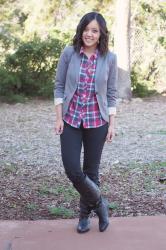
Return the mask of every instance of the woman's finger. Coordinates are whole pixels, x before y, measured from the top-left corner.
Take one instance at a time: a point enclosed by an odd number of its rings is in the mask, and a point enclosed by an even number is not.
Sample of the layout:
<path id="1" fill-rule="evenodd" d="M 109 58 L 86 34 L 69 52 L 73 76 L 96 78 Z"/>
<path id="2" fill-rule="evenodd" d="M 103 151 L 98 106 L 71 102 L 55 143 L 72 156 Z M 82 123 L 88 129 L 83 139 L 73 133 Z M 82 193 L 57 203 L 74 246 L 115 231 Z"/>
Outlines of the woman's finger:
<path id="1" fill-rule="evenodd" d="M 109 142 L 113 142 L 112 141 L 114 137 L 113 132 L 112 131 L 108 131 L 107 137 L 107 141 Z"/>
<path id="2" fill-rule="evenodd" d="M 63 133 L 63 129 L 64 127 L 65 126 L 61 125 L 59 131 L 61 135 Z"/>

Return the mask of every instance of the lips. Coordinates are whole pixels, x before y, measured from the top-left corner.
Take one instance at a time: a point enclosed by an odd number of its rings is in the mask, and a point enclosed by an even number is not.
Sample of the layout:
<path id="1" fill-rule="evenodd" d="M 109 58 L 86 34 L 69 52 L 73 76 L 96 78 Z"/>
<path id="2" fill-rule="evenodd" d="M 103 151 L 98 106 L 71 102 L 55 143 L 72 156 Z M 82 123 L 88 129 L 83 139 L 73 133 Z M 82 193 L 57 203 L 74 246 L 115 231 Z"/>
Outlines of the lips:
<path id="1" fill-rule="evenodd" d="M 94 40 L 85 38 L 85 41 L 90 42 L 92 42 Z"/>

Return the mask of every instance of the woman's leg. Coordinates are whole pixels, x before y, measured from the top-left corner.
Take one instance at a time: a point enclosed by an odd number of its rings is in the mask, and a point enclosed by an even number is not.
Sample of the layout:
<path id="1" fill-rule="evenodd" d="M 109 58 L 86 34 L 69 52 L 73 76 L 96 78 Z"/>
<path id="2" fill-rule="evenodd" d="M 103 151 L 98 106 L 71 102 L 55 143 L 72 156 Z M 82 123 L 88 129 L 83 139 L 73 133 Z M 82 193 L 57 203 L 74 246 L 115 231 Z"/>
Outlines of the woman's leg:
<path id="1" fill-rule="evenodd" d="M 82 142 L 82 128 L 78 129 L 76 129 L 65 123 L 64 130 L 60 138 L 61 138 L 61 144 L 62 158 L 66 173 L 69 179 L 72 181 L 73 185 L 80 194 L 81 196 L 86 202 L 90 207 L 97 208 L 99 205 L 101 198 L 100 190 L 99 189 L 97 185 L 87 176 L 81 171 L 80 162 L 80 157 Z M 100 214 L 103 214 L 104 210 L 100 209 L 101 210 Z"/>
<path id="2" fill-rule="evenodd" d="M 64 123 L 64 130 L 60 137 L 61 143 L 61 151 L 62 159 L 66 174 L 73 184 L 76 182 L 80 181 L 82 182 L 83 181 L 85 177 L 81 169 L 80 162 L 80 157 L 82 145 L 82 130 L 78 128 L 75 128 L 66 123 Z"/>
<path id="3" fill-rule="evenodd" d="M 101 157 L 102 152 L 106 137 L 108 130 L 108 124 L 106 124 L 98 128 L 90 129 L 83 130 L 83 137 L 84 151 L 84 155 L 83 172 L 91 178 L 95 184 L 99 186 L 99 168 Z M 108 206 L 106 201 L 101 197 L 99 202 L 95 209 L 95 211 L 99 218 L 99 229 L 102 233 L 107 228 L 109 223 L 108 212 Z M 84 199 L 84 203 L 86 206 L 86 202 Z M 88 204 L 87 207 L 88 209 Z"/>
<path id="4" fill-rule="evenodd" d="M 84 153 L 83 172 L 88 175 L 89 178 L 92 179 L 99 187 L 99 168 L 101 157 L 102 152 L 106 137 L 108 130 L 108 124 L 106 124 L 102 126 L 97 128 L 85 129 L 83 131 L 83 137 Z"/>
<path id="5" fill-rule="evenodd" d="M 68 177 L 72 182 L 75 187 L 77 182 L 78 181 L 82 182 L 85 178 L 80 166 L 80 156 L 82 144 L 82 129 L 77 129 L 72 127 L 66 123 L 64 123 L 64 130 L 60 138 L 61 138 L 61 151 L 62 159 L 65 170 L 66 173 Z M 81 198 L 80 201 L 80 211 L 79 222 L 77 228 L 78 233 L 83 233 L 89 231 L 90 227 L 89 218 L 88 219 L 89 212 L 88 208 L 83 204 Z"/>
<path id="6" fill-rule="evenodd" d="M 74 128 L 71 126 L 65 123 L 64 128 L 64 130 L 60 137 L 61 139 L 61 146 L 62 160 L 64 165 L 65 171 L 68 177 L 72 182 L 74 186 L 80 194 L 80 195 L 86 199 L 88 204 L 94 206 L 98 200 L 100 195 L 99 189 L 98 188 L 93 181 L 92 181 L 82 172 L 80 164 L 80 157 L 82 142 L 82 127 L 78 128 Z"/>
<path id="7" fill-rule="evenodd" d="M 66 174 L 73 184 L 73 185 L 83 198 L 84 199 L 86 200 L 87 204 L 94 207 L 100 197 L 100 191 L 94 183 L 82 172 L 80 164 L 80 156 L 82 144 L 82 126 L 78 129 L 71 126 L 66 123 L 64 125 L 64 130 L 60 137 L 61 141 L 61 149 L 62 159 L 64 166 Z M 87 232 L 90 228 L 89 227 L 89 221 L 88 217 L 89 215 L 89 211 L 80 200 L 80 214 L 79 223 L 77 229 L 79 233 Z"/>

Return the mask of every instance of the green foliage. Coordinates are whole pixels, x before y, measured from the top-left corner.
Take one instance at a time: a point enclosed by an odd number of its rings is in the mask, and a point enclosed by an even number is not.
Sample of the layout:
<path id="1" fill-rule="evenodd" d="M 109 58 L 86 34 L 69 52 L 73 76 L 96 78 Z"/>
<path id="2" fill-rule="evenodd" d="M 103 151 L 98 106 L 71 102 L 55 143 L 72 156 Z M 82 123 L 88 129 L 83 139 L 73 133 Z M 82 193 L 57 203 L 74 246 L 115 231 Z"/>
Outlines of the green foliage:
<path id="1" fill-rule="evenodd" d="M 131 73 L 131 80 L 132 92 L 134 96 L 141 97 L 146 97 L 157 93 L 154 87 L 154 78 L 147 75 L 150 71 L 150 69 L 146 71 L 144 71 L 137 65 L 136 65 L 132 68 Z"/>
<path id="2" fill-rule="evenodd" d="M 166 37 L 162 36 L 158 37 L 158 40 L 162 47 L 163 46 L 166 50 Z"/>
<path id="3" fill-rule="evenodd" d="M 110 203 L 109 204 L 109 209 L 116 210 L 118 208 L 118 204 L 116 202 L 112 202 Z"/>
<path id="4" fill-rule="evenodd" d="M 143 2 L 141 5 L 142 9 L 146 12 L 147 12 L 151 13 L 152 11 L 152 7 L 148 4 Z"/>
<path id="5" fill-rule="evenodd" d="M 71 218 L 75 215 L 74 214 L 73 210 L 65 208 L 66 207 L 50 207 L 49 210 L 50 214 L 57 217 L 64 218 Z"/>
<path id="6" fill-rule="evenodd" d="M 151 94 L 151 90 L 155 88 L 158 92 L 162 92 L 165 88 L 165 70 L 166 66 L 165 61 L 165 54 L 164 50 L 166 47 L 165 31 L 166 9 L 166 3 L 163 1 L 150 0 L 141 0 L 137 2 L 133 0 L 132 3 L 135 9 L 132 20 L 132 25 L 134 28 L 133 32 L 135 41 L 133 44 L 133 54 L 131 54 L 131 59 L 133 56 L 133 65 L 134 63 L 138 64 L 136 69 L 134 64 L 132 71 L 132 79 L 134 92 L 140 96 L 145 96 Z"/>
<path id="7" fill-rule="evenodd" d="M 21 94 L 28 96 L 39 96 L 48 97 L 52 96 L 53 88 L 53 82 L 55 70 L 60 53 L 64 45 L 60 40 L 56 39 L 50 39 L 42 42 L 39 38 L 36 38 L 32 41 L 26 42 L 21 44 L 16 51 L 12 54 L 8 54 L 5 61 L 3 66 L 0 69 L 0 96 L 16 95 Z"/>
<path id="8" fill-rule="evenodd" d="M 4 174 L 6 175 L 15 174 L 17 171 L 17 166 L 10 164 L 6 164 L 3 169 Z"/>
<path id="9" fill-rule="evenodd" d="M 2 54 L 1 52 L 0 62 L 3 62 L 5 57 L 9 50 L 16 48 L 16 45 L 18 48 L 19 40 L 17 39 L 6 31 L 7 30 L 2 30 L 0 33 L 0 42 L 1 50 Z"/>
<path id="10" fill-rule="evenodd" d="M 27 209 L 32 212 L 33 211 L 34 211 L 38 209 L 38 205 L 34 203 L 28 203 L 26 206 Z"/>
<path id="11" fill-rule="evenodd" d="M 26 102 L 28 98 L 22 94 L 7 94 L 9 95 L 1 96 L 0 97 L 0 101 L 3 102 L 11 104 L 18 103 L 24 103 Z"/>
<path id="12" fill-rule="evenodd" d="M 162 135 L 166 135 L 166 130 L 159 130 L 157 131 L 151 132 L 151 134 L 157 134 Z"/>
<path id="13" fill-rule="evenodd" d="M 74 199 L 79 197 L 78 192 L 73 188 L 74 187 L 69 185 L 68 187 L 60 185 L 57 185 L 59 186 L 48 188 L 50 187 L 44 186 L 39 189 L 39 194 L 42 195 L 48 195 L 61 196 L 62 200 L 64 200 L 66 202 L 70 202 Z"/>
<path id="14" fill-rule="evenodd" d="M 10 102 L 17 101 L 24 101 L 24 96 L 36 96 L 51 97 L 53 90 L 53 82 L 54 74 L 60 52 L 64 45 L 70 44 L 79 20 L 85 12 L 96 11 L 101 12 L 107 21 L 108 28 L 111 33 L 110 42 L 110 47 L 112 47 L 114 38 L 113 35 L 113 22 L 115 15 L 114 9 L 116 1 L 104 0 L 79 0 L 77 1 L 73 0 L 63 1 L 57 0 L 48 1 L 50 0 L 41 1 L 40 5 L 34 5 L 36 0 L 28 0 L 8 1 L 0 0 L 0 19 L 1 23 L 0 32 L 0 50 L 1 54 L 0 61 L 0 94 L 1 98 Z M 140 69 L 132 68 L 132 87 L 134 95 L 143 97 L 150 94 L 157 81 L 160 85 L 165 83 L 165 59 L 163 51 L 166 47 L 165 31 L 166 9 L 166 5 L 165 1 L 149 0 L 133 1 L 131 13 L 134 17 L 131 25 L 135 31 L 140 32 L 142 44 L 140 43 L 139 49 L 135 46 L 135 52 L 138 56 L 134 62 L 140 65 Z M 147 66 L 155 60 L 155 66 L 151 68 Z M 158 74 L 152 70 L 157 67 Z M 142 69 L 146 63 L 145 72 Z M 134 53 L 130 56 L 135 58 Z"/>
<path id="15" fill-rule="evenodd" d="M 17 90 L 21 84 L 19 77 L 16 72 L 8 71 L 5 67 L 5 65 L 3 65 L 2 67 L 1 65 L 0 72 L 0 94 L 1 96 L 10 95 L 17 92 Z"/>

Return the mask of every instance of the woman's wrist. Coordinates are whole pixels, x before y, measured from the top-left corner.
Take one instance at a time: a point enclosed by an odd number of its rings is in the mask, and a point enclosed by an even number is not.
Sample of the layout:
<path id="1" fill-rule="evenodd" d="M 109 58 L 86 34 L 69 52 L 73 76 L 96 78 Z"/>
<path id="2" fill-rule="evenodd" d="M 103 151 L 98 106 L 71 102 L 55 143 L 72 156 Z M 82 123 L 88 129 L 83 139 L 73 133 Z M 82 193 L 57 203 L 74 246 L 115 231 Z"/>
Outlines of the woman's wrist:
<path id="1" fill-rule="evenodd" d="M 62 104 L 57 105 L 55 106 L 56 116 L 56 120 L 58 121 L 62 121 Z"/>
<path id="2" fill-rule="evenodd" d="M 115 114 L 114 116 L 113 114 L 109 116 L 109 126 L 114 126 L 115 122 Z"/>

